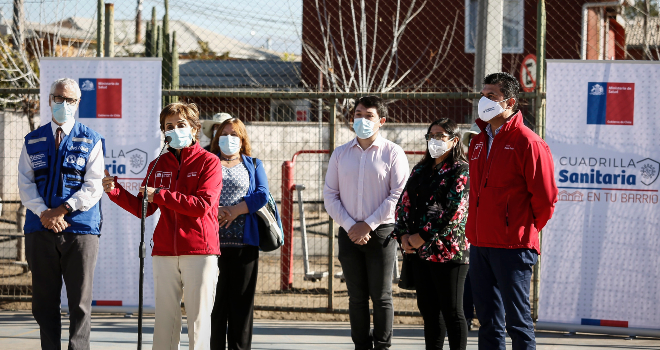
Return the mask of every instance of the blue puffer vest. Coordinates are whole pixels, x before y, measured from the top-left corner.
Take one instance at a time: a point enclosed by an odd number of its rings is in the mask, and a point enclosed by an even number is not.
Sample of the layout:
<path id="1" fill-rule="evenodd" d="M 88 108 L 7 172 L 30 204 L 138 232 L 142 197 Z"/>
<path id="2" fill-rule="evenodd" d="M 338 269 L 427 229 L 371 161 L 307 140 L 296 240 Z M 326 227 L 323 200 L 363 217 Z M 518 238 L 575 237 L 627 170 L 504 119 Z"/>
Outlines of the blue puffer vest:
<path id="1" fill-rule="evenodd" d="M 102 141 L 103 153 L 105 155 L 105 139 L 98 133 L 76 121 L 71 133 L 62 140 L 59 149 L 55 149 L 55 142 L 50 122 L 25 136 L 25 147 L 31 162 L 38 191 L 48 208 L 57 208 L 82 187 L 85 178 L 86 166 L 91 152 L 97 142 Z M 65 215 L 65 220 L 72 225 L 63 231 L 66 232 L 80 234 L 100 234 L 102 217 L 99 200 L 93 207 L 86 211 L 75 211 L 70 214 Z M 37 215 L 28 209 L 23 232 L 28 233 L 39 231 L 46 231 Z"/>

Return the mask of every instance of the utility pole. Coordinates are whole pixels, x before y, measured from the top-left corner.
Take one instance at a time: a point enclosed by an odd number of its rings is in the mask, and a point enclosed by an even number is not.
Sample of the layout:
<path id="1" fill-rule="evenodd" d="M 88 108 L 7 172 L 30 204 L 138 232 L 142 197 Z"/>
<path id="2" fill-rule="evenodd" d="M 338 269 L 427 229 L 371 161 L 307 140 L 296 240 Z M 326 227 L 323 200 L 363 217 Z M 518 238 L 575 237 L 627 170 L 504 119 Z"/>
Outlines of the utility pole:
<path id="1" fill-rule="evenodd" d="M 13 31 L 16 49 L 21 52 L 24 50 L 25 41 L 24 43 L 24 23 L 25 19 L 24 6 L 24 0 L 14 0 L 13 5 L 13 18 L 12 31 Z"/>
<path id="2" fill-rule="evenodd" d="M 114 57 L 114 4 L 110 3 L 105 3 L 105 18 L 106 22 L 105 43 L 105 57 Z"/>
<path id="3" fill-rule="evenodd" d="M 474 69 L 474 79 L 473 84 L 476 91 L 481 91 L 483 78 L 490 73 L 502 72 L 502 46 L 503 24 L 503 0 L 479 0 L 478 3 L 476 30 Z M 477 109 L 478 101 L 473 102 L 473 109 L 472 122 L 477 119 L 478 114 Z"/>
<path id="4" fill-rule="evenodd" d="M 97 57 L 104 57 L 104 5 L 103 0 L 98 0 L 97 3 Z"/>
<path id="5" fill-rule="evenodd" d="M 163 17 L 162 28 L 162 89 L 171 89 L 172 81 L 172 74 L 171 70 L 172 58 L 170 35 L 169 26 L 169 0 L 164 0 L 164 5 L 165 13 Z M 168 101 L 166 104 L 169 103 L 169 96 L 164 98 Z"/>
<path id="6" fill-rule="evenodd" d="M 535 100 L 536 118 L 536 132 L 541 138 L 545 139 L 545 98 L 541 96 L 545 91 L 545 61 L 546 21 L 546 11 L 545 0 L 538 0 L 537 11 L 537 37 L 536 52 L 537 60 L 536 83 L 536 96 Z M 532 316 L 533 320 L 538 320 L 539 291 L 540 287 L 540 266 L 541 262 L 540 260 L 533 266 L 533 282 L 534 290 L 532 298 Z M 543 231 L 539 232 L 539 245 L 542 245 Z"/>
<path id="7" fill-rule="evenodd" d="M 645 0 L 645 4 L 644 25 L 644 47 L 645 55 L 647 56 L 647 60 L 653 60 L 653 59 L 649 46 L 649 19 L 651 7 L 650 6 L 650 0 Z"/>
<path id="8" fill-rule="evenodd" d="M 142 28 L 141 18 L 142 14 L 143 4 L 143 0 L 137 0 L 136 21 L 135 40 L 135 44 L 139 44 L 142 40 L 141 34 Z"/>

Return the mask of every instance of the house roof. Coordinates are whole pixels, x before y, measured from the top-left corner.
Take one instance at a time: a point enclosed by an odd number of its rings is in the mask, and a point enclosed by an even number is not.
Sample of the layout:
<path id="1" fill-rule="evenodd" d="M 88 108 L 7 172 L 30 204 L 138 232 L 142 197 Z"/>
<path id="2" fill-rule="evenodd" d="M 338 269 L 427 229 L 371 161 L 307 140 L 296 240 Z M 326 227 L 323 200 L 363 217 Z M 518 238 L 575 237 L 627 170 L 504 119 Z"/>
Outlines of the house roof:
<path id="1" fill-rule="evenodd" d="M 200 42 L 207 42 L 209 50 L 219 55 L 229 52 L 229 58 L 256 60 L 280 60 L 284 53 L 267 49 L 256 47 L 187 22 L 178 20 L 169 20 L 170 32 L 176 31 L 178 48 L 180 53 L 201 52 Z M 26 33 L 26 38 L 35 37 L 45 34 L 59 34 L 64 39 L 68 38 L 83 41 L 88 40 L 96 42 L 96 20 L 91 18 L 71 17 L 63 20 L 61 26 L 57 23 L 45 24 L 30 22 L 25 23 Z M 144 52 L 144 43 L 135 43 L 135 20 L 115 20 L 114 36 L 115 40 L 115 56 L 122 56 Z M 141 29 L 143 42 L 145 37 L 147 21 L 143 19 Z M 162 25 L 162 21 L 157 21 L 158 25 Z"/>
<path id="2" fill-rule="evenodd" d="M 300 70 L 301 62 L 245 60 L 181 60 L 179 65 L 180 83 L 180 88 L 237 88 L 241 87 L 254 88 L 297 87 L 301 81 Z"/>

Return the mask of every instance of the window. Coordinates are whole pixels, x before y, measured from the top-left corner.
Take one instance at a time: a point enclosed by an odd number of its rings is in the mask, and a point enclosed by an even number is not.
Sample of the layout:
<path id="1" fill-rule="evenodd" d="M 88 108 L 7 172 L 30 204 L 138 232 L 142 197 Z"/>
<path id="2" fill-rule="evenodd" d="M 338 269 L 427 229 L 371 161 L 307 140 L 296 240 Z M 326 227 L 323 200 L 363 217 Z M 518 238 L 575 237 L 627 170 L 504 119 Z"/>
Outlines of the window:
<path id="1" fill-rule="evenodd" d="M 292 108 L 287 104 L 286 103 L 282 103 L 277 105 L 275 110 L 274 121 L 293 121 L 295 120 L 294 116 L 294 112 Z"/>
<path id="2" fill-rule="evenodd" d="M 503 0 L 503 24 L 502 53 L 523 53 L 524 35 L 524 0 Z M 465 16 L 465 53 L 475 53 L 475 49 L 477 22 L 477 16 L 479 0 L 465 0 L 466 15 Z"/>

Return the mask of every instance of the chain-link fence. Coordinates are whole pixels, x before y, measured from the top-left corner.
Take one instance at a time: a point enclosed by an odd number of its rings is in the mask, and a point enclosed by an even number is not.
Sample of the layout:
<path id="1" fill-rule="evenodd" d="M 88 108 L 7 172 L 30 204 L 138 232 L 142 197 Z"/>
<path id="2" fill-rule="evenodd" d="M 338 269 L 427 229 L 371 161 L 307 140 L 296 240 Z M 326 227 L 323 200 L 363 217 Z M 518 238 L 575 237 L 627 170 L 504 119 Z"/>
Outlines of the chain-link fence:
<path id="1" fill-rule="evenodd" d="M 342 281 L 342 268 L 337 259 L 337 247 L 333 251 L 332 269 L 329 265 L 329 217 L 324 208 L 322 192 L 327 164 L 331 122 L 260 121 L 246 122 L 254 156 L 264 161 L 271 192 L 280 206 L 283 220 L 290 223 L 293 233 L 293 241 L 288 243 L 289 254 L 280 250 L 261 254 L 256 308 L 261 310 L 344 312 L 348 309 L 348 297 L 345 285 Z M 4 112 L 3 157 L 4 164 L 2 180 L 3 196 L 2 224 L 6 226 L 0 247 L 0 301 L 29 301 L 31 278 L 21 253 L 22 235 L 15 222 L 21 219 L 17 182 L 17 164 L 24 135 L 38 124 L 39 114 L 29 118 L 23 110 L 6 108 Z M 215 102 L 217 110 L 227 111 L 240 118 L 250 120 L 250 115 L 279 109 L 268 105 L 274 101 L 285 104 L 294 110 L 302 105 L 329 115 L 333 99 L 302 98 L 291 93 L 285 93 L 274 99 L 239 97 L 210 97 Z M 408 154 L 408 160 L 411 167 L 421 159 L 420 153 L 426 149 L 424 138 L 428 124 L 387 121 L 381 132 L 384 137 L 401 145 Z M 440 94 L 426 96 L 420 93 L 402 95 L 390 109 L 391 114 L 398 113 L 397 104 L 412 104 L 428 113 L 434 113 L 439 101 L 447 103 L 475 96 L 450 95 L 446 99 Z M 394 292 L 396 313 L 402 315 L 417 315 L 414 292 L 398 289 L 395 283 Z M 355 136 L 347 123 L 337 120 L 335 145 L 347 142 Z M 288 173 L 283 171 L 283 163 L 291 160 L 299 152 Z M 201 103 L 202 97 L 179 96 L 184 99 Z M 191 92 L 179 90 L 164 93 L 171 95 L 185 95 Z M 328 309 L 329 295 L 333 296 L 332 309 Z M 287 194 L 291 204 L 285 208 L 285 198 Z M 303 214 L 305 222 L 305 236 L 301 225 Z M 469 128 L 469 124 L 461 124 L 462 130 Z M 202 136 L 202 145 L 210 141 Z M 398 270 L 392 281 L 397 281 Z M 340 110 L 338 102 L 335 109 Z"/>
<path id="2" fill-rule="evenodd" d="M 429 122 L 447 116 L 467 129 L 473 121 L 482 80 L 487 73 L 505 70 L 519 79 L 524 93 L 519 104 L 527 126 L 543 135 L 543 64 L 546 59 L 657 59 L 660 36 L 657 0 L 618 1 L 570 0 L 487 0 L 433 1 L 411 0 L 255 0 L 242 2 L 201 0 L 116 0 L 112 6 L 92 1 L 61 0 L 51 1 L 16 0 L 0 2 L 0 95 L 2 130 L 0 183 L 2 208 L 0 227 L 0 301 L 30 300 L 30 282 L 17 223 L 22 219 L 17 186 L 17 164 L 23 136 L 33 128 L 38 117 L 39 58 L 44 57 L 163 56 L 163 103 L 179 99 L 197 103 L 205 120 L 222 111 L 246 121 L 254 155 L 265 162 L 271 191 L 281 207 L 290 198 L 285 214 L 293 229 L 292 251 L 285 258 L 280 251 L 262 254 L 256 308 L 289 311 L 346 311 L 348 299 L 336 253 L 329 259 L 330 220 L 322 204 L 322 190 L 329 153 L 300 153 L 288 173 L 284 173 L 282 165 L 300 151 L 326 151 L 353 138 L 348 111 L 357 94 L 378 93 L 389 99 L 390 117 L 383 130 L 383 135 L 412 153 L 426 149 L 423 135 Z M 400 314 L 416 313 L 415 294 L 395 287 L 395 309 Z M 411 167 L 420 157 L 413 153 L 408 155 Z M 304 212 L 305 230 L 300 229 Z M 201 135 L 203 145 L 211 141 Z M 302 211 L 297 198 L 302 198 Z"/>

